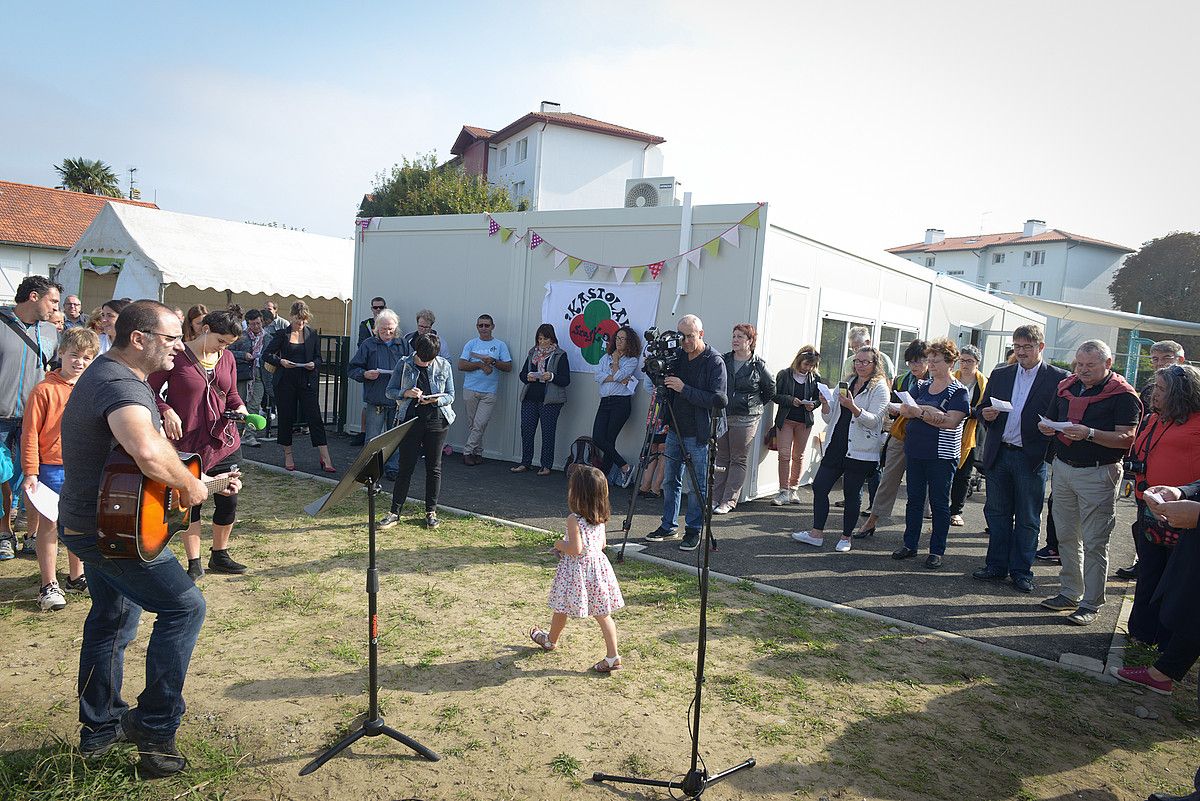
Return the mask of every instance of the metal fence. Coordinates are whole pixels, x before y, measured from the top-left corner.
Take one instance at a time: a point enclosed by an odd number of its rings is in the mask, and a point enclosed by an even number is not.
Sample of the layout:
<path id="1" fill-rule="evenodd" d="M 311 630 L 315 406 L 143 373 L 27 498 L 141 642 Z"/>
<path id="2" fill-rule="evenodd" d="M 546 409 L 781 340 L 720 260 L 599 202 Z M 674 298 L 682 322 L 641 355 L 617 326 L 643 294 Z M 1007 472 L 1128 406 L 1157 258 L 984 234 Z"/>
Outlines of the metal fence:
<path id="1" fill-rule="evenodd" d="M 344 431 L 346 421 L 348 366 L 350 358 L 350 337 L 320 334 L 321 363 L 319 371 L 318 397 L 324 422 L 328 430 L 339 433 Z"/>

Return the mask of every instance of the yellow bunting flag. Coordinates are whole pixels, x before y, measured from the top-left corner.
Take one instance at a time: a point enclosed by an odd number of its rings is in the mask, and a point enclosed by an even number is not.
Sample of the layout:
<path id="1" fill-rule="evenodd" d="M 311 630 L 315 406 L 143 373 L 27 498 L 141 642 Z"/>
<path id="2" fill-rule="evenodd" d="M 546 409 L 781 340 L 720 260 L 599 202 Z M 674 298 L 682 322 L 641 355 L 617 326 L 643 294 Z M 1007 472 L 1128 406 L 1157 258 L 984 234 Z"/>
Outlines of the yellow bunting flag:
<path id="1" fill-rule="evenodd" d="M 720 242 L 720 238 L 718 237 L 707 243 L 703 247 L 704 251 L 711 257 L 715 257 L 718 255 Z"/>
<path id="2" fill-rule="evenodd" d="M 582 262 L 582 260 L 573 256 L 568 256 L 568 270 L 569 274 L 573 274 Z"/>
<path id="3" fill-rule="evenodd" d="M 759 229 L 759 213 L 760 209 L 757 208 L 741 220 L 741 224 L 755 229 Z"/>
<path id="4" fill-rule="evenodd" d="M 510 228 L 502 227 L 500 229 L 501 242 L 507 242 L 511 236 L 514 232 L 514 229 Z"/>
<path id="5" fill-rule="evenodd" d="M 647 268 L 644 266 L 637 266 L 630 269 L 630 273 L 635 283 L 640 283 L 644 278 Z"/>

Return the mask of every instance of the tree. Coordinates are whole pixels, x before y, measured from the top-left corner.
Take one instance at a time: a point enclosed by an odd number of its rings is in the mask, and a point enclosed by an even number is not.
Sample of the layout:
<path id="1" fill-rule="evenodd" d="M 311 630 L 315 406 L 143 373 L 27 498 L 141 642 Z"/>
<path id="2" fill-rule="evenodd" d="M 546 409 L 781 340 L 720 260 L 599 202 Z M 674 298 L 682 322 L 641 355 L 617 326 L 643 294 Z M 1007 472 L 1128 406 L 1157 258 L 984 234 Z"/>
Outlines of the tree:
<path id="1" fill-rule="evenodd" d="M 1115 275 L 1108 289 L 1116 307 L 1122 311 L 1136 312 L 1140 301 L 1142 314 L 1181 320 L 1197 320 L 1200 301 L 1200 232 L 1175 232 L 1148 242 L 1137 252 L 1129 256 Z M 1141 331 L 1142 336 L 1159 339 L 1170 338 L 1181 342 L 1189 356 L 1194 359 L 1200 356 L 1200 336 L 1155 336 L 1153 332 Z"/>
<path id="2" fill-rule="evenodd" d="M 363 197 L 358 213 L 359 217 L 373 217 L 502 212 L 517 210 L 506 189 L 488 185 L 484 177 L 466 174 L 460 165 L 453 163 L 438 165 L 435 153 L 429 153 L 410 159 L 405 157 L 402 164 L 394 165 L 389 173 L 377 174 L 371 193 Z"/>
<path id="3" fill-rule="evenodd" d="M 81 158 L 65 158 L 61 164 L 53 166 L 62 179 L 62 188 L 76 192 L 113 197 L 123 197 L 124 195 L 118 184 L 118 178 L 110 166 L 99 160 Z"/>

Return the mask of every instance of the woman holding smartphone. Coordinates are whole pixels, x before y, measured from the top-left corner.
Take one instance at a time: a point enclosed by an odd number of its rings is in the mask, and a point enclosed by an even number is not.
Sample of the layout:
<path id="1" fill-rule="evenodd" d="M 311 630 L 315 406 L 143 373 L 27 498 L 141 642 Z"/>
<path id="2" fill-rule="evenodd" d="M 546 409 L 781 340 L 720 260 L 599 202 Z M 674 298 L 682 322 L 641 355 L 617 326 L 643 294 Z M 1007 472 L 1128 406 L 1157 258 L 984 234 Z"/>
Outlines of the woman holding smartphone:
<path id="1" fill-rule="evenodd" d="M 797 353 L 790 367 L 780 371 L 776 376 L 774 401 L 777 406 L 775 421 L 778 461 L 779 492 L 772 502 L 776 507 L 799 502 L 798 487 L 808 436 L 814 422 L 813 410 L 822 403 L 817 385 L 822 379 L 817 369 L 821 356 L 813 345 L 804 345 Z"/>

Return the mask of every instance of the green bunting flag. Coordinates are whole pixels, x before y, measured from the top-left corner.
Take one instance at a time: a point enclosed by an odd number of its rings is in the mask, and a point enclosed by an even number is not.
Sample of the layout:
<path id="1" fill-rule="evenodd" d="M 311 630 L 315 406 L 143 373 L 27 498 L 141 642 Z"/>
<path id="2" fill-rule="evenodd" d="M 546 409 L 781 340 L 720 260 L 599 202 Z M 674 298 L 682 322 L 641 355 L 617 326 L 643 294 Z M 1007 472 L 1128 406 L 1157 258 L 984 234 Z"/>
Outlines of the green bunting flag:
<path id="1" fill-rule="evenodd" d="M 715 257 L 718 255 L 720 242 L 720 238 L 718 237 L 707 243 L 703 247 L 704 251 L 711 257 Z"/>
<path id="2" fill-rule="evenodd" d="M 573 274 L 582 262 L 582 260 L 573 256 L 568 256 L 568 270 L 569 274 Z"/>
<path id="3" fill-rule="evenodd" d="M 759 229 L 759 209 L 757 208 L 749 214 L 739 223 L 755 229 Z"/>
<path id="4" fill-rule="evenodd" d="M 645 275 L 647 268 L 644 266 L 638 266 L 631 268 L 630 273 L 635 283 L 641 283 Z"/>
<path id="5" fill-rule="evenodd" d="M 500 229 L 501 242 L 507 242 L 511 236 L 514 232 L 514 229 L 510 228 L 502 227 Z"/>

